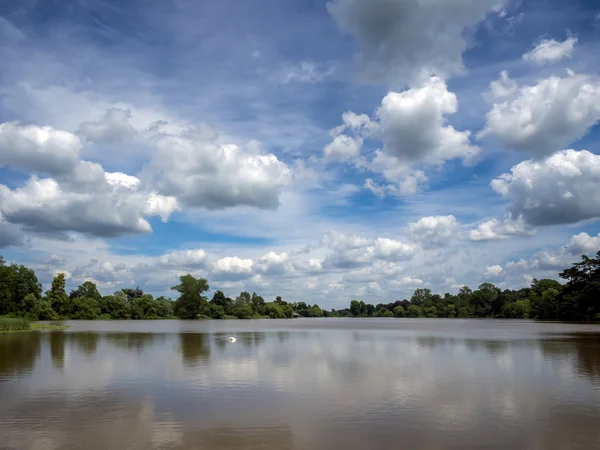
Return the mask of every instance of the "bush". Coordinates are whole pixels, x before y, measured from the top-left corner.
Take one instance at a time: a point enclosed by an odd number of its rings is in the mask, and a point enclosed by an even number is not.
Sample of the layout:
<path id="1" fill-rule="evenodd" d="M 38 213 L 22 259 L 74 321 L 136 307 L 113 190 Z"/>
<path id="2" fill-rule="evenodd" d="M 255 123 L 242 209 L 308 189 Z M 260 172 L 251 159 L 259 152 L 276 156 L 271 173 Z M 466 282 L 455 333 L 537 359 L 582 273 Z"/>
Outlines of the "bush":
<path id="1" fill-rule="evenodd" d="M 0 331 L 15 331 L 30 330 L 30 322 L 25 318 L 12 318 L 2 317 L 0 320 Z"/>

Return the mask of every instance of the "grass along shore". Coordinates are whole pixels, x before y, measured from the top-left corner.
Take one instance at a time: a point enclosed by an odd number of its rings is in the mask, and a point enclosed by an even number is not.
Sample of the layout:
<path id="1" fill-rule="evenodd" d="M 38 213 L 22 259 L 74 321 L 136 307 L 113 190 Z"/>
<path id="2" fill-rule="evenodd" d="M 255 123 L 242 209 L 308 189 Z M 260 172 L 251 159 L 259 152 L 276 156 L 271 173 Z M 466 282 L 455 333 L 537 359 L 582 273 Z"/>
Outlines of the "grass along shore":
<path id="1" fill-rule="evenodd" d="M 0 332 L 12 332 L 35 331 L 54 331 L 67 329 L 69 327 L 62 325 L 33 323 L 31 323 L 27 318 L 20 318 L 0 317 Z"/>

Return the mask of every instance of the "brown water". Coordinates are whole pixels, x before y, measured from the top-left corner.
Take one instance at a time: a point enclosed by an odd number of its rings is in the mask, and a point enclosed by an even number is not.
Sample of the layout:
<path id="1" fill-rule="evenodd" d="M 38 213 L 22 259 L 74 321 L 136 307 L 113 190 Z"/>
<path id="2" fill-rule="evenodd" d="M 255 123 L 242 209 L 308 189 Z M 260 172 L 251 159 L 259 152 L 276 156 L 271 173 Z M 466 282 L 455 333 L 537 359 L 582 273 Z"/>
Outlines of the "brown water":
<path id="1" fill-rule="evenodd" d="M 0 334 L 0 450 L 27 449 L 187 449 L 533 449 L 600 449 L 600 326 L 486 320 L 300 319 L 291 321 L 243 321 L 71 322 L 68 332 Z M 229 335 L 238 338 L 236 343 L 228 343 Z"/>

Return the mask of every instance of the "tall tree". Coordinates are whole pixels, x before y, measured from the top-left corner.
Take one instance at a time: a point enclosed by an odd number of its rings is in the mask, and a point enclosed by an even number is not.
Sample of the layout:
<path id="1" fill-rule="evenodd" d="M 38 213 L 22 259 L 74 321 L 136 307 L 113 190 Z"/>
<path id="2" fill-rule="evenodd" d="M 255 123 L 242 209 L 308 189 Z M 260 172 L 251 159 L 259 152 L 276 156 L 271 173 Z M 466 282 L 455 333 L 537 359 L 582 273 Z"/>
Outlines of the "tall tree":
<path id="1" fill-rule="evenodd" d="M 56 313 L 63 317 L 71 314 L 71 303 L 65 289 L 66 282 L 64 273 L 58 273 L 53 279 L 50 290 L 46 291 L 46 297 L 52 308 Z"/>
<path id="2" fill-rule="evenodd" d="M 208 299 L 202 295 L 209 290 L 209 286 L 207 280 L 202 278 L 196 278 L 189 274 L 180 277 L 180 284 L 172 287 L 171 289 L 181 293 L 175 304 L 175 312 L 181 319 L 196 319 L 208 305 Z"/>

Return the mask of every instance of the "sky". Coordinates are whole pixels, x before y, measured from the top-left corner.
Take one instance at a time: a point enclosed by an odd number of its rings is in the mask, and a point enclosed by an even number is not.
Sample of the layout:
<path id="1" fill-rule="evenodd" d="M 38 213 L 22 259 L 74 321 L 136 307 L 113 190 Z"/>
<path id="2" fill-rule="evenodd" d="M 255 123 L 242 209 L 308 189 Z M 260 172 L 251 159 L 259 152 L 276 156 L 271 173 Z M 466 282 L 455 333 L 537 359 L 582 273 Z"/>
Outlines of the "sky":
<path id="1" fill-rule="evenodd" d="M 600 8 L 595 1 L 525 0 L 226 0 L 215 2 L 180 0 L 5 0 L 0 11 L 0 252 L 6 261 L 31 266 L 46 289 L 56 273 L 66 273 L 68 289 L 93 280 L 103 294 L 138 285 L 154 295 L 174 296 L 170 288 L 187 272 L 207 279 L 212 289 L 234 296 L 245 290 L 271 298 L 317 303 L 324 308 L 343 308 L 354 298 L 376 303 L 408 298 L 414 289 L 425 287 L 442 294 L 486 282 L 513 289 L 529 286 L 533 278 L 552 278 L 582 256 L 600 251 Z"/>

